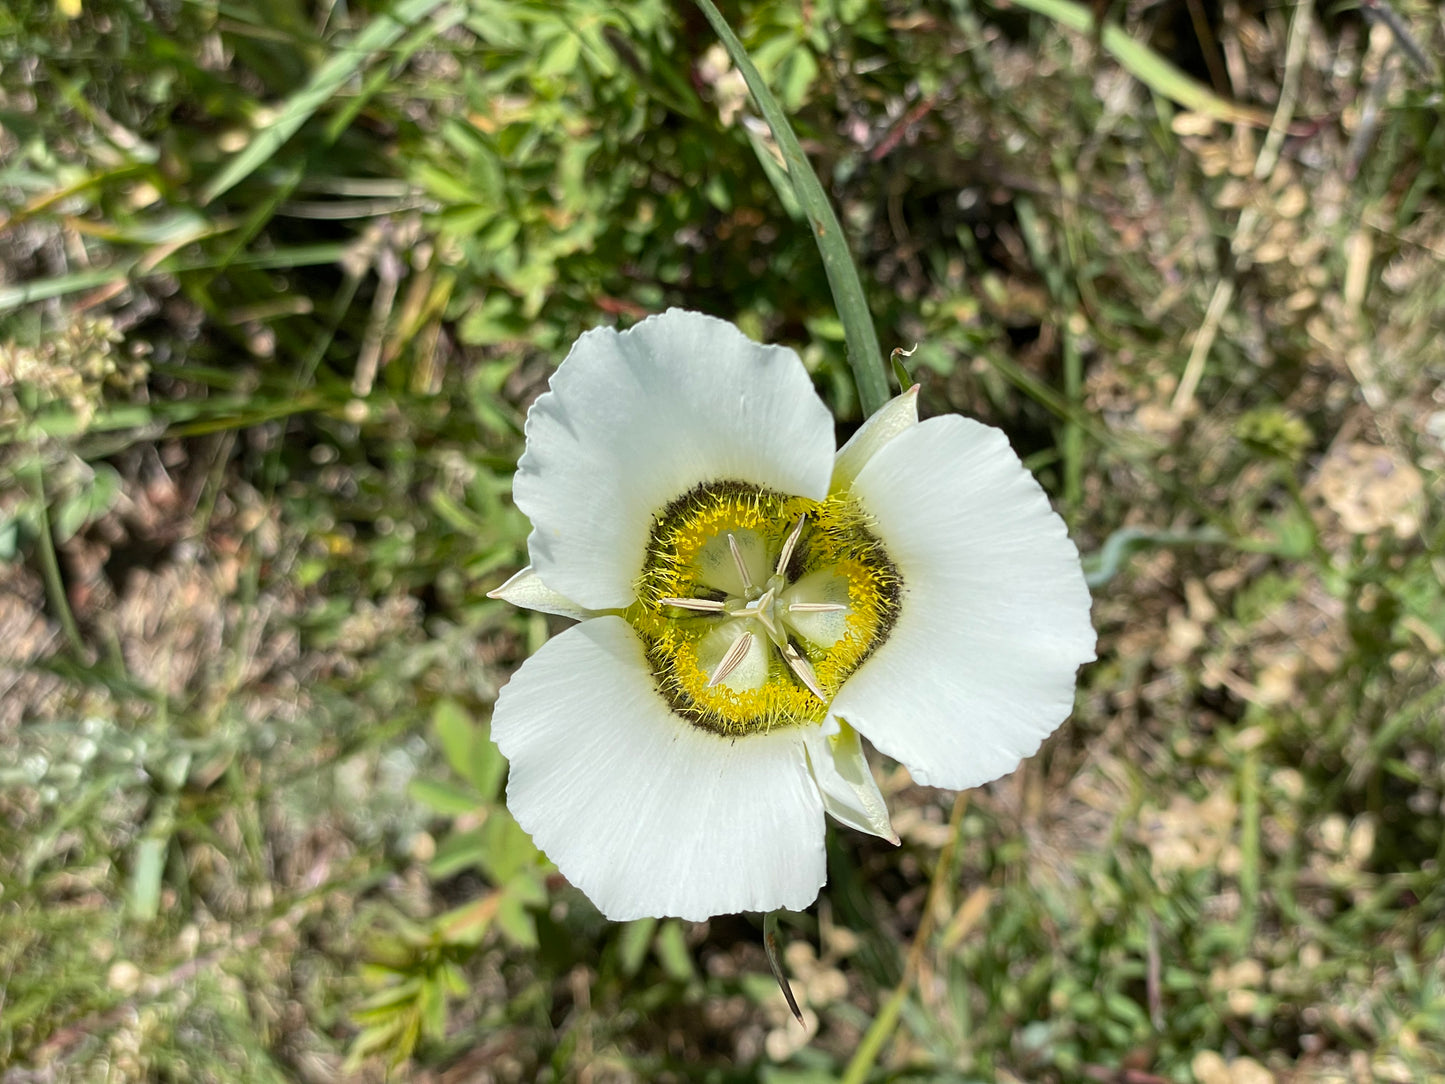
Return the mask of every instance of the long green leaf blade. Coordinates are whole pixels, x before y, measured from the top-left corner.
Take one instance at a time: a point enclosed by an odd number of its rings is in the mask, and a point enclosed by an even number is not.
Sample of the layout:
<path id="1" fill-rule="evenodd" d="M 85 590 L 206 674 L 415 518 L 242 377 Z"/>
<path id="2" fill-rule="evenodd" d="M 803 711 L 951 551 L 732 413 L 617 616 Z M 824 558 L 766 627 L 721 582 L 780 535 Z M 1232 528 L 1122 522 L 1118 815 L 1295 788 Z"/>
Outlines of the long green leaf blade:
<path id="1" fill-rule="evenodd" d="M 1147 45 L 1133 38 L 1117 25 L 1105 24 L 1099 37 L 1104 50 L 1114 57 L 1124 69 L 1156 93 L 1190 110 L 1230 123 L 1242 123 L 1258 127 L 1269 127 L 1271 117 L 1267 112 L 1225 99 L 1166 60 Z M 1094 14 L 1088 7 L 1070 0 L 1014 0 L 1018 5 L 1081 33 L 1089 33 L 1095 30 Z"/>
<path id="2" fill-rule="evenodd" d="M 818 177 L 808 161 L 778 101 L 767 86 L 739 40 L 711 0 L 695 0 L 742 75 L 781 150 L 794 192 L 811 224 L 845 334 L 849 364 L 855 380 L 864 415 L 872 414 L 888 400 L 888 387 L 883 358 L 864 292 L 839 222 Z"/>
<path id="3" fill-rule="evenodd" d="M 266 161 L 326 102 L 379 52 L 395 44 L 407 30 L 425 18 L 446 0 L 401 0 L 392 13 L 375 18 L 356 36 L 355 40 L 327 60 L 314 74 L 308 84 L 290 98 L 271 122 L 257 133 L 250 143 L 236 154 L 207 185 L 200 196 L 202 204 L 208 204 L 246 178 Z"/>

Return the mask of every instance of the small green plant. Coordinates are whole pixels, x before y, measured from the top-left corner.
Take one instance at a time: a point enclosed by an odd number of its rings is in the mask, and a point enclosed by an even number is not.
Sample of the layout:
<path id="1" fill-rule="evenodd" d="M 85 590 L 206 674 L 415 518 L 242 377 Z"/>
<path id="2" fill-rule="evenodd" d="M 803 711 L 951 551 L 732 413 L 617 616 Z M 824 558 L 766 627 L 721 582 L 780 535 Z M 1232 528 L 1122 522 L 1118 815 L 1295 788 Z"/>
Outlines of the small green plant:
<path id="1" fill-rule="evenodd" d="M 517 950 L 535 951 L 539 944 L 533 911 L 547 903 L 545 877 L 549 865 L 499 801 L 498 793 L 507 766 L 486 732 L 456 700 L 438 701 L 432 713 L 432 732 L 455 779 L 446 781 L 421 778 L 410 784 L 413 797 L 452 820 L 426 866 L 428 876 L 438 883 L 469 873 L 481 873 L 487 885 L 471 900 L 422 924 L 391 911 L 382 928 L 366 939 L 366 960 L 362 968 L 362 981 L 377 989 L 356 1006 L 351 1015 L 360 1029 L 350 1047 L 349 1062 L 354 1068 L 374 1054 L 396 1065 L 410 1058 L 422 1041 L 441 1042 L 447 1035 L 448 1005 L 471 991 L 464 967 L 495 930 L 502 944 Z"/>

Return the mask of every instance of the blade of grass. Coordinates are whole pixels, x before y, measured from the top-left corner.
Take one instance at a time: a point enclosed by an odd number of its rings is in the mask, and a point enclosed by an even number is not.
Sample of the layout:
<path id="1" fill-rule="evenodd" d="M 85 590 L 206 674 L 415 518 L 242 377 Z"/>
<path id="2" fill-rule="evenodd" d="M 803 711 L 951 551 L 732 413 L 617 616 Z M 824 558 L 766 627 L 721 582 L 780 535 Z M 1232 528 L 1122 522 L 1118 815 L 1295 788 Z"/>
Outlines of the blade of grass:
<path id="1" fill-rule="evenodd" d="M 1240 123 L 1262 128 L 1270 126 L 1270 114 L 1262 110 L 1227 100 L 1167 61 L 1147 45 L 1133 38 L 1118 25 L 1104 24 L 1100 38 L 1103 48 L 1127 71 L 1157 94 L 1193 111 L 1230 123 Z M 1067 0 L 1015 0 L 1018 6 L 1034 12 L 1081 33 L 1092 33 L 1095 29 L 1094 15 L 1089 7 Z"/>
<path id="2" fill-rule="evenodd" d="M 1064 400 L 1071 408 L 1071 416 L 1065 418 L 1060 448 L 1064 466 L 1064 503 L 1070 515 L 1078 508 L 1082 497 L 1084 431 L 1076 417 L 1082 413 L 1083 362 L 1074 325 L 1075 317 L 1080 317 L 1078 291 L 1066 248 L 1056 254 L 1049 249 L 1032 199 L 1020 196 L 1015 202 L 1021 232 L 1035 265 L 1043 272 L 1049 292 L 1057 310 L 1066 315 L 1058 322 L 1064 365 Z"/>
<path id="3" fill-rule="evenodd" d="M 446 11 L 440 13 L 429 25 L 417 29 L 403 40 L 389 63 L 371 74 L 358 92 L 340 109 L 327 126 L 325 137 L 326 144 L 333 144 L 351 124 L 370 99 L 383 87 L 396 78 L 397 74 L 418 51 L 438 36 L 446 33 L 470 15 L 470 5 L 466 3 L 451 3 Z"/>
<path id="4" fill-rule="evenodd" d="M 316 371 L 335 337 L 344 317 L 354 300 L 365 270 L 353 269 L 346 273 L 336 291 L 325 326 L 317 336 L 311 349 L 295 370 L 291 398 L 299 401 L 310 397 L 305 394 L 314 379 Z M 242 604 L 236 637 L 236 643 L 246 643 L 252 621 L 258 618 L 256 601 L 260 593 L 261 560 L 254 558 L 243 567 L 236 596 Z M 277 439 L 271 442 L 265 456 L 261 483 L 265 506 L 272 506 L 280 480 L 283 440 Z M 233 652 L 223 681 L 226 689 L 235 690 L 241 685 L 246 661 L 240 652 Z M 259 522 L 247 533 L 246 544 L 255 554 L 254 541 L 263 524 Z"/>
<path id="5" fill-rule="evenodd" d="M 1269 131 L 1254 166 L 1253 174 L 1256 181 L 1267 181 L 1274 171 L 1283 140 L 1289 129 L 1298 90 L 1314 0 L 1306 0 L 1297 6 L 1292 17 L 1286 60 L 1284 81 L 1276 110 L 1269 122 Z M 1217 282 L 1171 403 L 1171 410 L 1178 414 L 1186 413 L 1194 404 L 1194 398 L 1222 321 L 1228 312 L 1236 290 L 1236 279 L 1232 266 L 1226 268 Z M 1259 219 L 1259 212 L 1254 206 L 1247 206 L 1241 211 L 1230 246 L 1231 254 L 1241 255 L 1240 239 L 1250 237 Z"/>
<path id="6" fill-rule="evenodd" d="M 0 289 L 0 313 L 53 298 L 104 286 L 118 279 L 123 279 L 137 262 L 137 258 L 129 260 L 107 269 L 81 271 L 7 287 Z"/>
<path id="7" fill-rule="evenodd" d="M 1075 424 L 1085 436 L 1143 473 L 1176 500 L 1196 514 L 1210 529 L 1219 531 L 1221 542 L 1243 552 L 1278 553 L 1278 544 L 1272 540 L 1252 538 L 1236 526 L 1227 515 L 1200 498 L 1196 493 L 1168 472 L 1159 468 L 1156 453 L 1145 445 L 1132 446 L 1117 439 L 1104 424 L 1031 374 L 1006 354 L 995 350 L 985 350 L 979 356 L 1013 385 L 1060 419 Z M 1150 541 L 1155 540 L 1153 532 L 1145 532 Z"/>
<path id="8" fill-rule="evenodd" d="M 949 834 L 932 876 L 923 912 L 905 963 L 903 976 L 866 1031 L 841 1079 L 841 1084 L 863 1084 L 897 1025 L 905 1003 L 919 972 L 945 885 L 949 882 L 960 833 L 961 820 L 968 804 L 968 792 L 959 792 L 955 798 L 948 826 Z"/>
<path id="9" fill-rule="evenodd" d="M 37 450 L 34 460 L 21 468 L 21 473 L 26 477 L 35 505 L 38 523 L 36 545 L 48 596 L 71 650 L 77 659 L 84 659 L 84 644 L 77 622 L 71 609 L 61 574 L 50 523 L 40 455 Z"/>
<path id="10" fill-rule="evenodd" d="M 1239 774 L 1240 797 L 1239 802 L 1241 863 L 1239 876 L 1240 906 L 1238 921 L 1238 942 L 1243 952 L 1253 943 L 1259 911 L 1261 875 L 1261 849 L 1260 751 L 1256 745 L 1244 751 Z"/>
<path id="11" fill-rule="evenodd" d="M 58 188 L 52 188 L 33 199 L 8 217 L 0 216 L 0 228 L 12 228 L 37 215 L 94 188 L 102 188 L 126 180 L 133 176 L 144 175 L 149 167 L 143 163 L 130 162 L 112 169 L 89 174 Z"/>
<path id="12" fill-rule="evenodd" d="M 290 198 L 304 176 L 303 164 L 298 162 L 278 180 L 274 188 L 246 217 L 214 266 L 207 269 L 190 288 L 197 293 L 205 292 L 213 280 L 241 257 L 251 243 L 271 220 L 282 202 Z"/>
<path id="13" fill-rule="evenodd" d="M 1086 582 L 1091 589 L 1104 587 L 1118 574 L 1133 553 L 1150 547 L 1167 546 L 1216 545 L 1237 546 L 1218 528 L 1210 526 L 1192 530 L 1151 530 L 1125 526 L 1112 532 L 1098 550 L 1085 556 L 1083 561 Z"/>
<path id="14" fill-rule="evenodd" d="M 428 15 L 445 0 L 401 0 L 390 13 L 375 17 L 354 39 L 320 66 L 305 87 L 288 99 L 277 114 L 243 149 L 236 153 L 202 191 L 200 199 L 202 205 L 208 204 L 246 178 L 264 163 L 379 52 L 392 46 L 413 26 Z"/>
<path id="15" fill-rule="evenodd" d="M 745 123 L 744 130 L 758 160 L 780 200 L 787 215 L 797 221 L 802 221 L 807 217 L 799 201 L 784 164 L 778 162 L 762 133 L 749 124 Z"/>
<path id="16" fill-rule="evenodd" d="M 43 300 L 98 288 L 105 288 L 123 282 L 133 274 L 137 280 L 153 275 L 176 274 L 205 270 L 218 266 L 216 259 L 181 260 L 169 256 L 152 266 L 143 268 L 141 256 L 121 261 L 111 268 L 77 272 L 0 289 L 0 314 Z M 347 245 L 339 243 L 321 243 L 285 248 L 233 258 L 223 256 L 220 264 L 264 270 L 283 269 L 338 262 L 347 252 Z"/>
<path id="17" fill-rule="evenodd" d="M 884 361 L 863 289 L 839 221 L 815 172 L 808 161 L 780 105 L 767 86 L 739 40 L 711 0 L 695 0 L 741 74 L 782 152 L 794 195 L 803 208 L 812 227 L 845 334 L 848 358 L 865 416 L 873 413 L 888 400 L 888 385 Z M 787 204 L 780 188 L 780 198 Z"/>

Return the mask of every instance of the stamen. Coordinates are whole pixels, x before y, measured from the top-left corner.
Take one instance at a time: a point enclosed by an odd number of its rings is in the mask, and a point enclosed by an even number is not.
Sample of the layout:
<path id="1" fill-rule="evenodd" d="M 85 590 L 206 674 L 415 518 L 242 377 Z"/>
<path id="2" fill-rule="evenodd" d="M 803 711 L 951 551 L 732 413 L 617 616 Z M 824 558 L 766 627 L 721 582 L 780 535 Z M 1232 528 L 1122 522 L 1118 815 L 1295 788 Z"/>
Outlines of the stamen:
<path id="1" fill-rule="evenodd" d="M 826 703 L 829 699 L 819 684 L 815 671 L 809 661 L 801 655 L 790 642 L 782 648 L 783 657 L 800 681 L 815 695 Z"/>
<path id="2" fill-rule="evenodd" d="M 729 532 L 727 538 L 730 551 L 740 575 L 745 591 L 750 592 L 754 587 L 739 546 L 733 533 Z"/>
<path id="3" fill-rule="evenodd" d="M 660 605 L 672 606 L 684 609 L 705 612 L 722 612 L 725 607 L 725 602 L 706 599 L 702 599 L 671 597 L 664 597 L 657 600 Z"/>
<path id="4" fill-rule="evenodd" d="M 813 613 L 836 612 L 847 610 L 847 605 L 838 603 L 825 603 L 795 602 L 788 605 L 789 612 L 801 613 L 808 612 Z"/>
<path id="5" fill-rule="evenodd" d="M 783 545 L 774 573 L 779 576 L 783 575 L 791 559 L 793 551 L 800 537 L 806 518 L 806 513 L 800 516 L 790 532 Z"/>
<path id="6" fill-rule="evenodd" d="M 714 687 L 725 680 L 732 673 L 736 670 L 748 653 L 754 643 L 754 635 L 750 632 L 746 632 L 735 640 L 719 664 L 708 684 L 708 688 Z"/>

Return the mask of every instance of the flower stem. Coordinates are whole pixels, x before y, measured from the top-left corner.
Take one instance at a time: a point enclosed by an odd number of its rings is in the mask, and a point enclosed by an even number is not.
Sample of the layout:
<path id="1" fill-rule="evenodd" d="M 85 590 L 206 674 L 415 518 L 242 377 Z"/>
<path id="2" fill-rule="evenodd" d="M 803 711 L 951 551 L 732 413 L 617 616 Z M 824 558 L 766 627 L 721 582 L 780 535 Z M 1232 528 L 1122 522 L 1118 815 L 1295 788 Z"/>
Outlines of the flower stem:
<path id="1" fill-rule="evenodd" d="M 888 400 L 888 384 L 882 354 L 862 286 L 841 227 L 819 179 L 807 159 L 788 120 L 781 107 L 712 0 L 695 0 L 744 78 L 781 151 L 793 192 L 811 224 L 838 312 L 844 328 L 848 358 L 865 416 L 873 413 Z"/>

